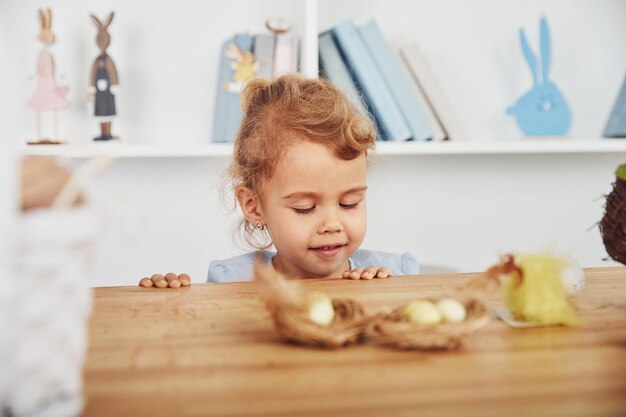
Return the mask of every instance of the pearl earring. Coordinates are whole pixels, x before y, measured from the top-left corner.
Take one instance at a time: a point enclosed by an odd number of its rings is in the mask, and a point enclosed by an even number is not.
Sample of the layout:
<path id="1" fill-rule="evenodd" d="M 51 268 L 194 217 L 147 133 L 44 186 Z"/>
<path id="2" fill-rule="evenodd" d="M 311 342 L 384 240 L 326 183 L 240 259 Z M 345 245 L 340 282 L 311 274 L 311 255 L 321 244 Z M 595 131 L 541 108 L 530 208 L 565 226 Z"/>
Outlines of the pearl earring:
<path id="1" fill-rule="evenodd" d="M 265 229 L 265 225 L 258 221 L 258 222 L 255 223 L 255 225 L 258 229 L 263 230 Z"/>

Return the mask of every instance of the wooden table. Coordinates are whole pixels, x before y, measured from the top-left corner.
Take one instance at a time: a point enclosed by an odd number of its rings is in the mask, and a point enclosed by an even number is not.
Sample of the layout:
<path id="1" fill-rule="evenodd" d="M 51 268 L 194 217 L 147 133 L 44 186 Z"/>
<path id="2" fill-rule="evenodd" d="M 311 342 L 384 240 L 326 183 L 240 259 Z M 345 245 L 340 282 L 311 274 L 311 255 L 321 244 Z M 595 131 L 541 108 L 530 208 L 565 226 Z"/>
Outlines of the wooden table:
<path id="1" fill-rule="evenodd" d="M 626 416 L 626 267 L 587 269 L 587 286 L 574 301 L 587 323 L 582 328 L 552 328 L 512 329 L 495 319 L 473 336 L 464 350 L 449 352 L 398 351 L 366 345 L 331 351 L 306 348 L 281 342 L 251 283 L 213 284 L 192 284 L 191 288 L 158 290 L 135 287 L 96 288 L 90 330 L 90 344 L 85 372 L 86 416 L 354 416 L 512 416 Z M 414 298 L 441 294 L 453 284 L 462 284 L 474 274 L 404 277 L 373 281 L 321 280 L 304 282 L 307 289 L 322 290 L 334 296 L 351 297 L 362 303 L 368 312 L 376 312 L 384 306 L 396 307 Z"/>

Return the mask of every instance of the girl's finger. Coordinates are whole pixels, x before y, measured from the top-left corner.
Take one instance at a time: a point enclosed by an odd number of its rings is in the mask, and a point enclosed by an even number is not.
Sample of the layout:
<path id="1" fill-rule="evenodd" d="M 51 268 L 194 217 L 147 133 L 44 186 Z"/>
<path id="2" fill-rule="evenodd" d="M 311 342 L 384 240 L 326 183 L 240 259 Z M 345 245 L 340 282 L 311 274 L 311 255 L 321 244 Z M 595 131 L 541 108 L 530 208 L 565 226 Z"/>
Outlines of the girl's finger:
<path id="1" fill-rule="evenodd" d="M 369 279 L 367 280 L 374 278 L 377 274 L 379 270 L 377 267 L 370 266 L 366 268 L 365 268 L 364 272 L 361 274 L 361 278 L 364 279 Z"/>
<path id="2" fill-rule="evenodd" d="M 155 274 L 151 276 L 151 280 L 157 288 L 166 288 L 168 285 L 167 281 L 166 281 L 164 276 L 160 274 Z"/>
<path id="3" fill-rule="evenodd" d="M 387 278 L 391 276 L 391 272 L 386 268 L 380 268 L 377 273 L 376 276 L 378 278 Z"/>
<path id="4" fill-rule="evenodd" d="M 179 281 L 178 276 L 174 273 L 170 272 L 165 275 L 165 279 L 167 283 L 170 288 L 178 288 L 181 286 L 181 282 Z"/>
<path id="5" fill-rule="evenodd" d="M 355 268 L 350 272 L 349 277 L 351 279 L 357 280 L 360 279 L 363 272 L 363 268 Z"/>
<path id="6" fill-rule="evenodd" d="M 178 278 L 181 284 L 181 286 L 190 286 L 191 280 L 191 279 L 189 275 L 185 273 L 178 275 Z"/>
<path id="7" fill-rule="evenodd" d="M 144 287 L 151 287 L 155 284 L 153 282 L 150 278 L 146 277 L 143 277 L 139 282 L 139 286 Z"/>

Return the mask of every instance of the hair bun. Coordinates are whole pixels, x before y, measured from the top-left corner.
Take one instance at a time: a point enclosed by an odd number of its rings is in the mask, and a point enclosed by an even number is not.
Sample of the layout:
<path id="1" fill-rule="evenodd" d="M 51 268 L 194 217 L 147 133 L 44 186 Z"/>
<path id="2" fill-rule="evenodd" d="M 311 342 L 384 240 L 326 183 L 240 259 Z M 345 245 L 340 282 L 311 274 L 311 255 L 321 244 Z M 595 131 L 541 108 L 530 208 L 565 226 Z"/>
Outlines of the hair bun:
<path id="1" fill-rule="evenodd" d="M 268 100 L 268 93 L 267 88 L 272 82 L 268 80 L 259 78 L 253 78 L 247 82 L 241 94 L 241 106 L 244 114 L 247 114 L 252 106 L 257 106 L 267 102 Z"/>

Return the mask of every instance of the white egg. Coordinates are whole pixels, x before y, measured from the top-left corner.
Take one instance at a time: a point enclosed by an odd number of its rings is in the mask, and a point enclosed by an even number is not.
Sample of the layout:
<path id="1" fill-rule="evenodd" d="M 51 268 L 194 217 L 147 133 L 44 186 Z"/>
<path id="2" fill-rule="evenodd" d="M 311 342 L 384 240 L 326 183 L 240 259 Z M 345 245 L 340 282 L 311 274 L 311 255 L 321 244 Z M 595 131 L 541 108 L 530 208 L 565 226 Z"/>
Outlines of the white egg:
<path id="1" fill-rule="evenodd" d="M 466 310 L 463 304 L 456 300 L 449 298 L 438 300 L 437 306 L 443 317 L 446 322 L 453 323 L 459 323 L 464 321 L 466 317 Z"/>
<path id="2" fill-rule="evenodd" d="M 404 312 L 411 322 L 418 324 L 435 324 L 440 323 L 442 319 L 442 315 L 438 308 L 431 302 L 427 300 L 414 300 L 405 307 Z"/>
<path id="3" fill-rule="evenodd" d="M 308 295 L 308 316 L 311 321 L 323 326 L 328 326 L 333 321 L 335 313 L 331 298 L 324 294 L 317 292 L 313 292 Z"/>

